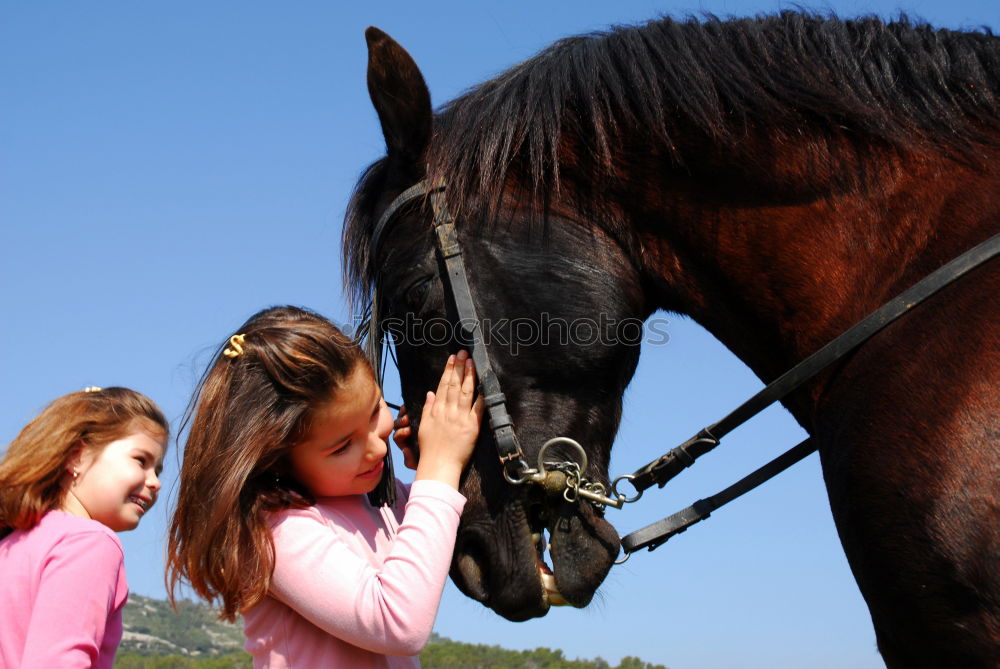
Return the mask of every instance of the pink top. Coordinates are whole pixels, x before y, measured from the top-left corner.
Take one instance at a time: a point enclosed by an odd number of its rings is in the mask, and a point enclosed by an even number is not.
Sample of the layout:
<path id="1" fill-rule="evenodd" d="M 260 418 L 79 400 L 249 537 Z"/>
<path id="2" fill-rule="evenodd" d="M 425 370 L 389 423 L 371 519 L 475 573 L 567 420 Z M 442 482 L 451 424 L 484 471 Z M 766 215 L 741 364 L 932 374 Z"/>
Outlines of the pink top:
<path id="1" fill-rule="evenodd" d="M 60 511 L 48 511 L 34 528 L 27 531 L 16 530 L 0 541 L 0 667 L 26 669 L 73 669 L 83 667 L 111 668 L 122 633 L 122 610 L 128 595 L 121 543 L 113 532 L 101 523 Z"/>
<path id="2" fill-rule="evenodd" d="M 309 669 L 321 667 L 377 668 L 420 667 L 417 655 L 428 642 L 451 560 L 459 518 L 466 499 L 451 486 L 431 479 L 413 482 L 407 502 L 407 488 L 397 482 L 399 500 L 394 508 L 373 508 L 364 496 L 321 498 L 314 507 L 281 511 L 272 520 L 276 564 L 267 598 L 243 612 L 247 651 L 254 655 L 254 667 Z"/>

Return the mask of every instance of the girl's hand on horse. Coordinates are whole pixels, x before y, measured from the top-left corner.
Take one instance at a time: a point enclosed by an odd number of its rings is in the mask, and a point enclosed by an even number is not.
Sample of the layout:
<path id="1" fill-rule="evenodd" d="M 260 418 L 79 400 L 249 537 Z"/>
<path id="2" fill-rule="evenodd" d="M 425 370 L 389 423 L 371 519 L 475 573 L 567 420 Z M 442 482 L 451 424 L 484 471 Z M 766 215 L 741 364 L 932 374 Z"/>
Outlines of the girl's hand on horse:
<path id="1" fill-rule="evenodd" d="M 415 480 L 426 479 L 440 480 L 457 488 L 461 473 L 471 456 L 478 434 L 484 408 L 482 396 L 473 402 L 476 376 L 474 366 L 466 351 L 461 351 L 456 355 L 449 356 L 436 392 L 428 392 L 422 411 L 418 439 L 420 455 L 416 470 Z"/>
<path id="2" fill-rule="evenodd" d="M 416 470 L 418 462 L 418 455 L 410 441 L 412 437 L 412 428 L 405 406 L 401 406 L 393 425 L 394 431 L 393 436 L 393 440 L 401 451 L 404 459 L 404 464 L 407 468 Z"/>

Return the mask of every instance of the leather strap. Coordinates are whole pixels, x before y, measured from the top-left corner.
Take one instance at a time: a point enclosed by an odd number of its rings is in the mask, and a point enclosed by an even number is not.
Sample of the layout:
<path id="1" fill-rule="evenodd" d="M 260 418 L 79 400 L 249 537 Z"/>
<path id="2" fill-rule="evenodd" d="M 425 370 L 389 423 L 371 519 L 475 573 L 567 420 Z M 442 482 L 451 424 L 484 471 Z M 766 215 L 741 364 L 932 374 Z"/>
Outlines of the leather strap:
<path id="1" fill-rule="evenodd" d="M 704 429 L 682 444 L 636 472 L 630 482 L 641 492 L 654 484 L 662 486 L 702 455 L 715 447 L 724 435 L 763 409 L 786 395 L 833 362 L 840 359 L 875 334 L 947 285 L 1000 254 L 1000 233 L 967 251 L 924 278 L 795 366 L 718 422 Z M 626 555 L 645 547 L 652 550 L 694 524 L 709 517 L 711 512 L 760 485 L 817 450 L 812 438 L 808 438 L 772 461 L 714 496 L 699 500 L 692 505 L 666 518 L 624 536 L 620 542 Z"/>
<path id="2" fill-rule="evenodd" d="M 831 364 L 841 359 L 874 335 L 943 288 L 975 268 L 1000 254 L 1000 234 L 997 234 L 942 266 L 878 309 L 780 376 L 721 420 L 703 429 L 682 444 L 633 473 L 632 484 L 641 492 L 655 484 L 661 487 L 697 459 L 717 446 L 722 437 L 767 407 L 786 396 Z"/>
<path id="3" fill-rule="evenodd" d="M 651 551 L 672 537 L 685 531 L 688 527 L 709 517 L 712 512 L 731 501 L 757 487 L 816 451 L 816 447 L 810 437 L 744 478 L 715 495 L 697 501 L 692 505 L 675 513 L 670 516 L 624 536 L 621 540 L 622 549 L 627 554 L 646 547 Z"/>
<path id="4" fill-rule="evenodd" d="M 513 423 L 506 406 L 506 400 L 490 360 L 473 300 L 453 218 L 449 213 L 443 188 L 432 191 L 430 198 L 434 214 L 434 227 L 438 250 L 444 263 L 464 342 L 471 350 L 495 443 L 502 466 L 506 467 L 508 462 L 522 460 L 524 456 L 513 429 Z"/>

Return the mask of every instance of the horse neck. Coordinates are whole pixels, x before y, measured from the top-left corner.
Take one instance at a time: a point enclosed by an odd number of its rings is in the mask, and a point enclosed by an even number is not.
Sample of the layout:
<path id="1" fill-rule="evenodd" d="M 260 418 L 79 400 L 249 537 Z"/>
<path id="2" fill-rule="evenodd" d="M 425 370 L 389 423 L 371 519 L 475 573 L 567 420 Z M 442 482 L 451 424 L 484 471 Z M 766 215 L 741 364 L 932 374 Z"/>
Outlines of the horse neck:
<path id="1" fill-rule="evenodd" d="M 688 314 L 714 335 L 767 382 L 927 274 L 996 231 L 1000 207 L 991 197 L 1000 187 L 997 171 L 968 166 L 929 151 L 918 154 L 887 154 L 864 165 L 864 183 L 847 183 L 831 174 L 826 185 L 788 179 L 794 167 L 776 161 L 774 173 L 750 182 L 734 178 L 734 168 L 708 164 L 673 172 L 656 189 L 647 178 L 639 180 L 644 189 L 627 196 L 639 236 L 651 302 L 661 308 Z M 807 427 L 811 408 L 822 394 L 822 384 L 814 384 L 788 406 Z"/>

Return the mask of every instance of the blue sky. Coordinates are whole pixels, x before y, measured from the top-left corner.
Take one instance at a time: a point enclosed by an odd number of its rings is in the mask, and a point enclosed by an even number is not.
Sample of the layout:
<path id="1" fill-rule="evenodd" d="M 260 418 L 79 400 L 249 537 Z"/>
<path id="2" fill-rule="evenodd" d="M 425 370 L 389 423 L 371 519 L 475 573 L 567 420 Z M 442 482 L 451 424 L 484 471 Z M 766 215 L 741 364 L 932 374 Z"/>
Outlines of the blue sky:
<path id="1" fill-rule="evenodd" d="M 255 310 L 277 303 L 304 304 L 344 323 L 349 317 L 340 282 L 339 239 L 344 206 L 361 170 L 385 150 L 366 89 L 364 28 L 375 24 L 404 44 L 422 68 L 435 105 L 522 60 L 559 37 L 667 14 L 745 15 L 780 9 L 788 3 L 737 0 L 429 2 L 57 2 L 0 1 L 0 387 L 0 444 L 6 444 L 51 398 L 90 385 L 126 385 L 151 395 L 176 422 L 213 348 Z M 559 647 L 570 657 L 639 657 L 680 669 L 880 667 L 870 620 L 842 554 L 827 504 L 815 455 L 653 553 L 640 553 L 612 572 L 594 604 L 582 611 L 559 609 L 543 619 L 517 624 L 504 621 L 447 586 L 436 632 L 458 640 L 516 648 Z M 666 317 L 669 343 L 645 348 L 637 377 L 627 392 L 624 421 L 611 466 L 615 474 L 631 471 L 725 414 L 761 386 L 758 380 L 705 332 L 684 318 Z M 624 512 L 609 511 L 621 534 L 634 530 L 722 488 L 803 437 L 784 411 L 776 407 L 733 433 L 701 464 Z M 901 10 L 943 27 L 1000 27 L 997 0 L 917 0 L 906 2 L 840 0 L 803 6 L 851 17 L 865 12 L 891 17 Z M 132 591 L 162 598 L 163 539 L 170 505 L 169 493 L 136 531 L 122 535 Z M 167 493 L 174 492 L 180 454 L 172 444 L 164 474 Z"/>

